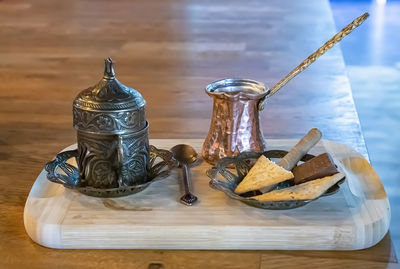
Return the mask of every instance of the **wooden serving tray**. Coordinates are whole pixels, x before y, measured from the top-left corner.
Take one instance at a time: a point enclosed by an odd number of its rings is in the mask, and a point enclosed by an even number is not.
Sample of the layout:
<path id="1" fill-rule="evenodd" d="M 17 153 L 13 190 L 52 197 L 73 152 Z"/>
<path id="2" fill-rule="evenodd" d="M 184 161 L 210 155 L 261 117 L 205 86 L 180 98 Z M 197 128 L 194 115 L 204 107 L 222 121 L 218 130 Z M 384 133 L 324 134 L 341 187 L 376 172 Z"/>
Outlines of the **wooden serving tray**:
<path id="1" fill-rule="evenodd" d="M 347 178 L 336 194 L 321 198 L 301 208 L 277 211 L 258 209 L 227 197 L 224 193 L 211 189 L 208 185 L 209 180 L 205 173 L 210 165 L 204 162 L 191 170 L 194 193 L 199 197 L 199 202 L 191 207 L 182 205 L 179 200 L 183 192 L 180 183 L 180 170 L 174 171 L 169 178 L 156 182 L 140 193 L 122 198 L 94 198 L 66 189 L 60 185 L 48 181 L 44 169 L 36 180 L 28 197 L 24 212 L 24 220 L 26 231 L 33 240 L 41 245 L 53 248 L 176 249 L 219 249 L 344 250 L 363 249 L 374 245 L 379 242 L 388 231 L 390 216 L 389 203 L 381 181 L 369 163 L 358 153 L 345 145 L 325 140 L 317 144 L 309 153 L 314 154 L 329 152 L 337 164 L 345 171 Z M 154 139 L 149 142 L 160 148 L 170 149 L 174 144 L 185 143 L 193 146 L 200 152 L 203 139 Z M 269 149 L 290 149 L 298 140 L 271 140 L 268 141 Z M 75 144 L 67 149 L 74 149 Z"/>

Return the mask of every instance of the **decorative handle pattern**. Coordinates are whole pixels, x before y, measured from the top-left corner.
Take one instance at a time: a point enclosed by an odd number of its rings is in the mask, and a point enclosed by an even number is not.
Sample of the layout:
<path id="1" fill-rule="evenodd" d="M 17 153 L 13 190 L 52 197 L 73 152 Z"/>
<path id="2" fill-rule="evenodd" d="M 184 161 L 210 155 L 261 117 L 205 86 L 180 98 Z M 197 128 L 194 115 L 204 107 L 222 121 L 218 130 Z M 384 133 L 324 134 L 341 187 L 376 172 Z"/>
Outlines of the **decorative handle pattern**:
<path id="1" fill-rule="evenodd" d="M 369 17 L 369 13 L 364 13 L 363 15 L 357 18 L 344 28 L 338 33 L 329 40 L 306 59 L 295 68 L 286 76 L 274 86 L 271 89 L 269 96 L 274 94 L 289 81 L 305 69 L 310 65 L 318 58 L 324 54 L 327 51 L 333 47 L 336 43 L 340 42 L 343 38 L 349 34 L 356 28 L 360 25 Z"/>
<path id="2" fill-rule="evenodd" d="M 65 151 L 57 154 L 56 159 L 46 164 L 45 169 L 47 172 L 47 178 L 51 181 L 63 185 L 64 187 L 74 189 L 78 187 L 79 183 L 79 173 L 78 168 L 66 162 L 71 158 L 75 158 L 79 155 L 77 150 L 72 150 L 70 151 Z"/>
<path id="3" fill-rule="evenodd" d="M 313 63 L 318 58 L 349 34 L 356 28 L 360 25 L 369 17 L 369 13 L 365 13 L 357 18 L 344 28 L 338 33 L 330 39 L 322 46 L 319 48 L 295 68 L 275 85 L 270 89 L 269 93 L 264 99 L 260 101 L 259 105 L 259 109 L 262 110 L 264 106 L 265 98 L 269 97 L 273 95 L 285 85 L 292 79 Z"/>
<path id="4" fill-rule="evenodd" d="M 78 150 L 65 151 L 58 154 L 54 160 L 46 164 L 45 169 L 47 172 L 47 177 L 49 181 L 62 185 L 67 188 L 77 190 L 85 194 L 98 197 L 117 197 L 136 193 L 142 190 L 155 181 L 163 179 L 170 175 L 170 170 L 178 166 L 177 162 L 173 159 L 173 153 L 167 150 L 158 149 L 150 144 L 149 151 L 150 158 L 148 164 L 147 179 L 145 183 L 129 186 L 124 186 L 117 188 L 96 188 L 89 186 L 82 186 L 80 179 L 78 168 L 68 163 L 67 161 L 72 158 L 77 158 L 78 154 Z"/>

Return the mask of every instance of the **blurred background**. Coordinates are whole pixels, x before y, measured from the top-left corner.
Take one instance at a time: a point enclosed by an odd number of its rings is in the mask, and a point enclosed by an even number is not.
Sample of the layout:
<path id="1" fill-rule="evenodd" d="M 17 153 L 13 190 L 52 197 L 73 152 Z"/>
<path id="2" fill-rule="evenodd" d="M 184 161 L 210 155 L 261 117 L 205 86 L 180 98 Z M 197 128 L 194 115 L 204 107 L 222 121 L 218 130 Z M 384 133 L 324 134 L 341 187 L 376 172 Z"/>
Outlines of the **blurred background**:
<path id="1" fill-rule="evenodd" d="M 383 182 L 390 201 L 392 217 L 390 232 L 398 254 L 400 247 L 400 197 L 400 80 L 400 22 L 399 18 L 400 12 L 400 0 L 330 0 L 331 7 L 338 31 L 349 22 L 349 18 L 354 18 L 365 12 L 370 12 L 370 18 L 357 31 L 351 38 L 345 38 L 340 44 L 346 65 L 346 71 L 350 81 L 354 99 L 357 109 L 371 162 Z"/>

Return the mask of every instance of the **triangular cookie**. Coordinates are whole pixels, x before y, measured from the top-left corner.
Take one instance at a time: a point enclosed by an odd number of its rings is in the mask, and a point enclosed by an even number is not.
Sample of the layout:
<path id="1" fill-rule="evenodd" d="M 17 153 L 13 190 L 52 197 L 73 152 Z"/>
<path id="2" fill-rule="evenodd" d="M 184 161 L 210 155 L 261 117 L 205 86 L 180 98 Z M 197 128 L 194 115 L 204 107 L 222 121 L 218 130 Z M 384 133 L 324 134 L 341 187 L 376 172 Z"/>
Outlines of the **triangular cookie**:
<path id="1" fill-rule="evenodd" d="M 274 190 L 251 198 L 261 201 L 276 201 L 299 200 L 303 200 L 316 199 L 328 190 L 332 186 L 345 177 L 345 175 L 339 172 L 339 173 L 329 176 L 318 179 L 313 180 L 305 183 L 282 189 L 278 190 Z"/>
<path id="2" fill-rule="evenodd" d="M 235 189 L 235 193 L 240 194 L 274 185 L 289 179 L 293 178 L 292 172 L 288 171 L 271 161 L 263 155 L 261 156 L 242 181 Z"/>

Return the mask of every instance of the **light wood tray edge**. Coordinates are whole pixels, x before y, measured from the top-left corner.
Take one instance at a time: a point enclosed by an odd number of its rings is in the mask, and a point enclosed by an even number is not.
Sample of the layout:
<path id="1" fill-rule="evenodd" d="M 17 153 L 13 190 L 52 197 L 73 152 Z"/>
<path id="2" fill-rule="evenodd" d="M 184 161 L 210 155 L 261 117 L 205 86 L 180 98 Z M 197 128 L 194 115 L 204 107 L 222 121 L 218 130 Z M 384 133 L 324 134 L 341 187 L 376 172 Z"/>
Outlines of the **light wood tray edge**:
<path id="1" fill-rule="evenodd" d="M 360 217 L 367 221 L 362 223 L 358 221 L 352 230 L 355 234 L 353 247 L 349 248 L 327 248 L 326 250 L 334 249 L 349 250 L 355 250 L 368 248 L 378 243 L 385 235 L 389 229 L 390 219 L 390 205 L 384 189 L 382 183 L 376 173 L 366 160 L 356 151 L 342 144 L 332 141 L 324 140 L 320 143 L 331 153 L 333 149 L 340 148 L 346 152 L 348 156 L 347 157 L 333 155 L 336 163 L 340 163 L 340 167 L 348 174 L 351 169 L 360 173 L 368 170 L 368 174 L 364 175 L 369 184 L 362 184 L 364 182 L 351 181 L 350 188 L 352 190 L 361 184 L 363 185 L 362 191 L 355 191 L 358 198 L 365 200 L 363 204 L 363 209 Z M 40 218 L 29 214 L 30 208 L 37 205 L 30 203 L 30 196 L 38 197 L 43 193 L 60 191 L 59 185 L 53 184 L 43 184 L 48 188 L 47 190 L 39 189 L 43 183 L 38 180 L 46 181 L 46 172 L 43 170 L 33 185 L 26 202 L 24 213 L 24 223 L 26 231 L 32 240 L 43 246 L 51 248 L 64 248 L 61 241 L 61 237 L 62 231 L 59 225 L 42 223 Z M 152 139 L 151 144 L 157 145 L 163 141 L 163 148 L 167 148 L 178 143 L 199 144 L 200 139 Z M 242 249 L 237 247 L 231 248 L 227 247 L 223 248 L 220 247 L 216 248 L 209 247 L 205 248 L 198 247 L 194 248 L 188 247 L 175 248 L 176 249 Z M 296 140 L 281 139 L 283 144 L 289 144 Z M 274 249 L 276 248 L 245 247 L 244 249 Z M 278 248 L 280 249 L 293 250 L 290 245 L 286 248 Z M 64 150 L 76 147 L 76 145 L 72 145 Z M 61 212 L 59 216 L 54 216 L 54 218 L 62 218 Z M 158 249 L 169 249 L 167 247 Z"/>

